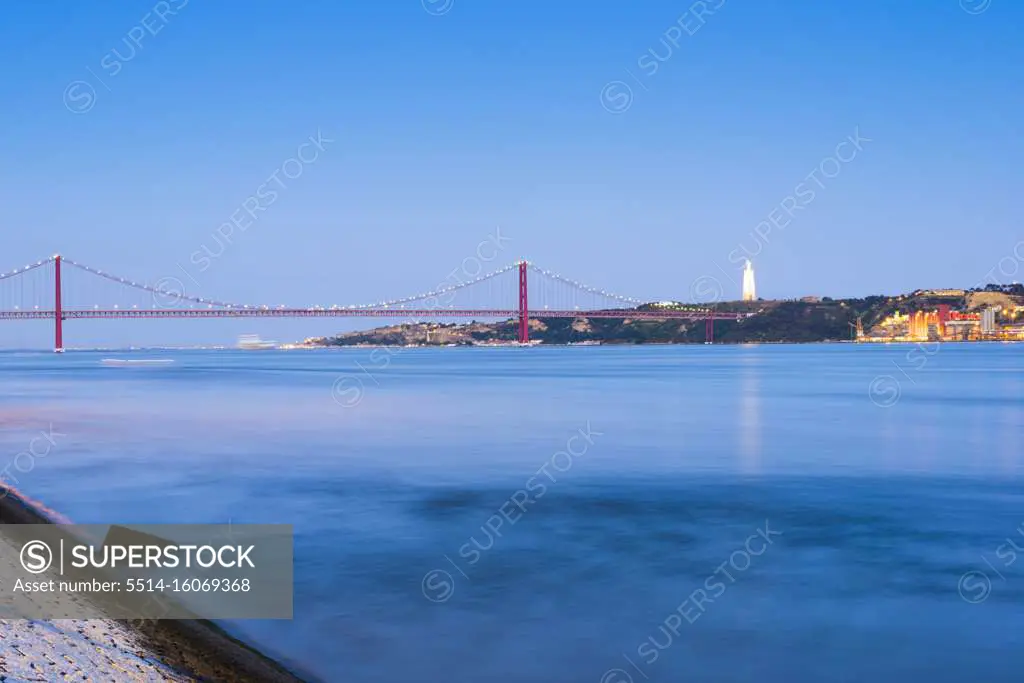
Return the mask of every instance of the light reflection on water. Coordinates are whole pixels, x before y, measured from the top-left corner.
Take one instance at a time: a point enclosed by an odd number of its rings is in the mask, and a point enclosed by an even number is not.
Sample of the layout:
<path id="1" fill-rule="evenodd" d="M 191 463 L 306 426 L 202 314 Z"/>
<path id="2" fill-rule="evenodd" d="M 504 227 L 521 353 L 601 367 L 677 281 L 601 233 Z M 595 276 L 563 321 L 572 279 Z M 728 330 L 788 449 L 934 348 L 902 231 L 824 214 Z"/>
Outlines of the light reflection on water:
<path id="1" fill-rule="evenodd" d="M 110 368 L 99 363 L 108 353 L 0 354 L 0 468 L 50 424 L 57 433 L 52 450 L 16 475 L 20 489 L 81 523 L 244 522 L 293 523 L 296 530 L 296 620 L 234 624 L 243 634 L 335 680 L 596 681 L 630 657 L 654 680 L 728 681 L 1017 680 L 1024 622 L 1024 562 L 1008 568 L 984 604 L 970 605 L 957 595 L 957 578 L 983 561 L 1021 522 L 1021 345 L 946 345 L 921 368 L 906 365 L 907 347 L 799 346 L 405 350 L 374 366 L 369 349 L 328 352 L 152 352 L 177 361 L 169 367 Z M 661 624 L 755 528 L 769 520 L 783 531 L 781 539 L 648 666 L 636 650 Z M 459 548 L 487 537 L 481 526 L 586 425 L 601 435 L 554 482 L 471 566 Z M 456 591 L 442 604 L 423 598 L 422 577 L 439 566 L 451 574 Z M 899 381 L 899 399 L 887 408 L 873 403 L 868 386 L 880 374 Z M 360 378 L 359 404 L 344 409 L 331 393 L 339 376 Z"/>

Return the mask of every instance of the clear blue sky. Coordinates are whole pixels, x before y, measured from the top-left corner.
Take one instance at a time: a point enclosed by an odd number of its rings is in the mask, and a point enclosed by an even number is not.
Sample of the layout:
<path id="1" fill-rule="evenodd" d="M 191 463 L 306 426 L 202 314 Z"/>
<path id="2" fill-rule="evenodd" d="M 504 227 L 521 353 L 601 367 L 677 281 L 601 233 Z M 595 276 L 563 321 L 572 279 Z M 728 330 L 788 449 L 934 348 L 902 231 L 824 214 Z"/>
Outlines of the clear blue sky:
<path id="1" fill-rule="evenodd" d="M 1020 238 L 1024 108 L 1024 5 L 1011 0 L 709 1 L 701 19 L 686 2 L 591 2 L 449 0 L 256 2 L 116 1 L 85 3 L 10 0 L 0 27 L 3 150 L 0 272 L 57 253 L 139 280 L 181 279 L 197 296 L 269 304 L 359 303 L 424 291 L 441 281 L 498 226 L 511 240 L 497 261 L 528 259 L 584 281 L 637 297 L 688 299 L 698 277 L 717 277 L 729 296 L 738 296 L 736 249 L 754 250 L 760 296 L 889 294 L 925 286 L 971 286 L 1007 256 Z M 353 327 L 348 322 L 182 323 L 68 324 L 69 343 L 230 342 L 241 331 L 287 340 Z M 202 273 L 191 256 L 204 247 L 219 251 L 212 234 L 316 131 L 333 140 Z M 752 233 L 788 197 L 856 129 L 869 140 L 849 163 L 827 162 L 814 198 L 764 240 Z M 0 344 L 47 345 L 50 326 L 1 323 Z"/>

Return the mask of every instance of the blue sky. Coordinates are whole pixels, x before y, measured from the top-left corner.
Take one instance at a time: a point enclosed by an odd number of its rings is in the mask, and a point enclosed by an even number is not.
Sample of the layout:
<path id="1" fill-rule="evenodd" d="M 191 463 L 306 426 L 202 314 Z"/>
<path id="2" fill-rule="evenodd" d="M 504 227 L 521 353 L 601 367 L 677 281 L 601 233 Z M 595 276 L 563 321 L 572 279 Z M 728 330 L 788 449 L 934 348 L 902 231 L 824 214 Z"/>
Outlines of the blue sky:
<path id="1" fill-rule="evenodd" d="M 141 281 L 181 280 L 191 295 L 258 304 L 360 303 L 425 291 L 443 280 L 498 227 L 509 240 L 493 265 L 523 257 L 586 282 L 639 298 L 687 298 L 706 294 L 710 277 L 728 298 L 739 294 L 738 249 L 753 252 L 762 297 L 891 293 L 929 286 L 973 286 L 1012 252 L 1022 235 L 1019 193 L 1024 119 L 1022 5 L 1006 0 L 930 0 L 797 3 L 766 0 L 599 2 L 431 0 L 265 2 L 115 1 L 100 3 L 10 1 L 0 31 L 3 77 L 2 271 L 57 253 Z M 357 321 L 68 323 L 68 343 L 230 342 L 243 331 L 286 340 L 361 326 Z M 316 135 L 331 142 L 302 149 L 306 159 L 271 202 L 222 249 L 213 234 Z M 49 325 L 2 323 L 0 345 L 48 345 Z M 814 199 L 786 212 L 801 183 L 814 190 Z M 1016 267 L 1004 261 L 1002 281 L 1015 279 Z M 207 261 L 193 257 L 205 248 L 221 254 Z M 836 149 L 853 135 L 866 141 Z"/>

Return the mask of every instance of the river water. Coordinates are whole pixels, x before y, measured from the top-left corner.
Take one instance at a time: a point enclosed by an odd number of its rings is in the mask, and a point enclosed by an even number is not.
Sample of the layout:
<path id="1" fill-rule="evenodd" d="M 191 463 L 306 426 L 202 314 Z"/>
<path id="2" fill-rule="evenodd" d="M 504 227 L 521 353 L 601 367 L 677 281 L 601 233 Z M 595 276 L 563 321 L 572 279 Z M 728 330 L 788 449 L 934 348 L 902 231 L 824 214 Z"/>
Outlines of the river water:
<path id="1" fill-rule="evenodd" d="M 557 682 L 732 681 L 1019 681 L 1024 662 L 1024 550 L 1021 429 L 1024 424 L 1024 345 L 858 345 L 785 346 L 367 349 L 277 352 L 212 351 L 0 353 L 0 467 L 21 491 L 79 523 L 289 523 L 295 528 L 295 619 L 226 624 L 242 637 L 331 681 Z M 113 367 L 100 363 L 106 357 L 174 359 L 165 366 Z M 49 434 L 37 457 L 15 459 L 41 431 Z"/>

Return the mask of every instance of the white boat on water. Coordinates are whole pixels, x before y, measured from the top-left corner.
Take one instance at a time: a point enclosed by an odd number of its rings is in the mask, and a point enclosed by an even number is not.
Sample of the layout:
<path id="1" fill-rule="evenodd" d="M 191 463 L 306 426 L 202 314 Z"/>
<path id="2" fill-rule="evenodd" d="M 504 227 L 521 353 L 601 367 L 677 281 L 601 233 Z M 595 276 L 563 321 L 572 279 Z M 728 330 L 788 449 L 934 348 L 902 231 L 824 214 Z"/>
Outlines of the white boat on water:
<path id="1" fill-rule="evenodd" d="M 258 335 L 251 334 L 247 335 L 242 335 L 239 337 L 237 347 L 245 350 L 267 350 L 277 348 L 277 342 L 269 341 L 262 340 Z"/>
<path id="2" fill-rule="evenodd" d="M 121 359 L 111 358 L 111 359 L 102 359 L 101 364 L 108 366 L 162 366 L 174 363 L 174 359 Z"/>

